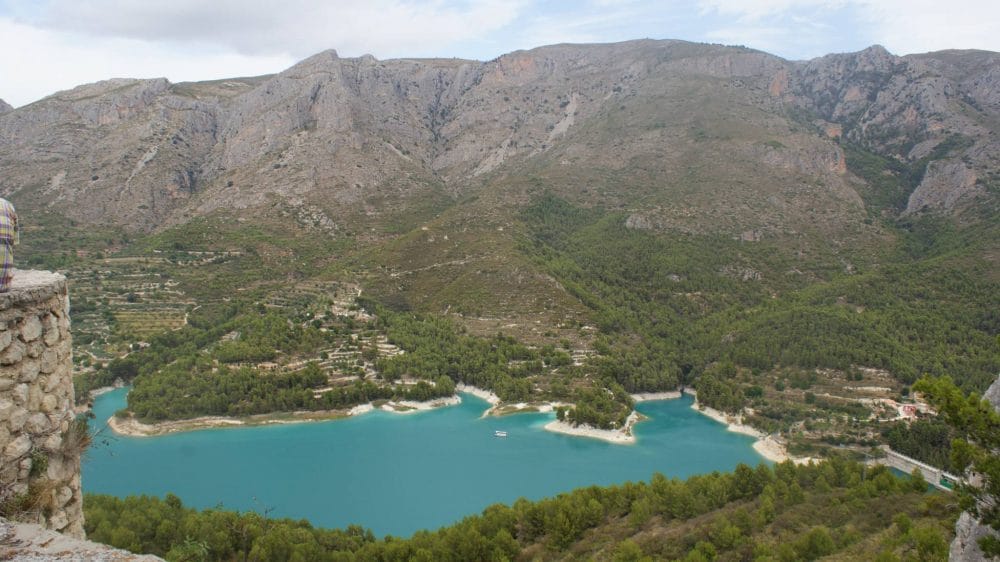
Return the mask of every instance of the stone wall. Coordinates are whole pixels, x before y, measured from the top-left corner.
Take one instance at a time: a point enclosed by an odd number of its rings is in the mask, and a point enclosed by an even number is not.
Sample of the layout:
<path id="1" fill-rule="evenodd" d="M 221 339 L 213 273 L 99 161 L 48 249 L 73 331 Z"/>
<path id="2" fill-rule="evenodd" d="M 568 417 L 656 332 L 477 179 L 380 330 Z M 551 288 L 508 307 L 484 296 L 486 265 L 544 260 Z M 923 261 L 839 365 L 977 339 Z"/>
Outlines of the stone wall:
<path id="1" fill-rule="evenodd" d="M 87 432 L 75 423 L 72 372 L 69 303 L 66 279 L 62 275 L 38 271 L 16 271 L 10 292 L 0 293 L 0 510 L 0 515 L 36 523 L 75 537 L 83 537 L 83 520 L 80 478 L 80 454 L 88 441 Z"/>

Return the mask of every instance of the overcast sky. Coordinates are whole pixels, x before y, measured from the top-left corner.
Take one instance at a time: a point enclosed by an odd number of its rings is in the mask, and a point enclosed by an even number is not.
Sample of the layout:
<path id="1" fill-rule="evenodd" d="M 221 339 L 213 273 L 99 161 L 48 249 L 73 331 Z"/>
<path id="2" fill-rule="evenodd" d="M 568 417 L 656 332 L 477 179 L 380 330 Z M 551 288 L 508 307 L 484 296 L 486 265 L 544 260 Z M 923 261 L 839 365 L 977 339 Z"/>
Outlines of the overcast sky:
<path id="1" fill-rule="evenodd" d="M 974 48 L 1000 51 L 1000 1 L 942 0 L 488 0 L 477 1 L 433 0 L 0 0 L 0 98 L 17 107 L 72 86 L 113 77 L 166 77 L 173 82 L 275 73 L 320 50 L 335 48 L 342 57 L 371 54 L 381 59 L 401 57 L 457 57 L 487 60 L 510 51 L 563 42 L 609 42 L 640 38 L 667 38 L 750 46 L 790 59 L 805 59 L 832 52 L 854 51 L 878 43 L 897 55 L 953 48 Z"/>

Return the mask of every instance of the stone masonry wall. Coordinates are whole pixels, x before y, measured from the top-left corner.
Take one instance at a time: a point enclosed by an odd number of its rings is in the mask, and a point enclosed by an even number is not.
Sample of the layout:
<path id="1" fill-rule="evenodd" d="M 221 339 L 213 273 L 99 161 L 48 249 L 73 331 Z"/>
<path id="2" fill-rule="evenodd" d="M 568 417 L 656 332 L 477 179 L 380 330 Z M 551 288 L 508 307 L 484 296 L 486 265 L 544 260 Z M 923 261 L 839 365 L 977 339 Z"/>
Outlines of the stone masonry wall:
<path id="1" fill-rule="evenodd" d="M 39 524 L 74 537 L 84 537 L 80 476 L 80 455 L 87 442 L 87 435 L 74 420 L 74 396 L 72 374 L 69 301 L 65 276 L 39 271 L 16 271 L 10 292 L 0 293 L 0 501 L 1 515 Z"/>

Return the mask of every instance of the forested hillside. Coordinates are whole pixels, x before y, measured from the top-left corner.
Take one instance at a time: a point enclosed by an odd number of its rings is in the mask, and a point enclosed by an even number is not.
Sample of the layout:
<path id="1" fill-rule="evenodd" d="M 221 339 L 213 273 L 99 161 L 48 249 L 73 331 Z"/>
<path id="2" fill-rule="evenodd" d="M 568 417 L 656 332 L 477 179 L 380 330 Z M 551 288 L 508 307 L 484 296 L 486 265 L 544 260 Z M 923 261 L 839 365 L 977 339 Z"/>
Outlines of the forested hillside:
<path id="1" fill-rule="evenodd" d="M 217 509 L 200 512 L 184 507 L 178 498 L 88 496 L 85 503 L 88 538 L 137 552 L 153 553 L 171 560 L 433 561 L 540 560 L 596 560 L 621 561 L 680 560 L 688 562 L 754 560 L 813 560 L 828 556 L 838 560 L 945 560 L 956 508 L 947 496 L 927 492 L 926 481 L 896 477 L 882 467 L 864 470 L 859 464 L 835 460 L 812 466 L 796 466 L 790 463 L 752 468 L 740 464 L 734 473 L 696 476 L 684 481 L 654 475 L 651 481 L 603 488 L 591 487 L 536 502 L 521 500 L 509 506 L 497 504 L 438 531 L 421 531 L 409 538 L 377 538 L 359 526 L 341 530 L 316 529 L 304 521 L 268 519 L 266 511 L 240 514 Z"/>

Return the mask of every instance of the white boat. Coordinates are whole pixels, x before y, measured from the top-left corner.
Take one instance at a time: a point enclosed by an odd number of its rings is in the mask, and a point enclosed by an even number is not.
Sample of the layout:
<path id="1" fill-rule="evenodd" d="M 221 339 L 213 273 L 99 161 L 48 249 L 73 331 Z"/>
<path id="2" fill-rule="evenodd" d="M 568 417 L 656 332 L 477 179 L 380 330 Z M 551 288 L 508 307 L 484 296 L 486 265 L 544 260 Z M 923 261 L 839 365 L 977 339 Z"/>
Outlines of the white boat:
<path id="1" fill-rule="evenodd" d="M 508 431 L 496 430 L 494 433 L 495 437 L 504 438 L 508 437 Z"/>

